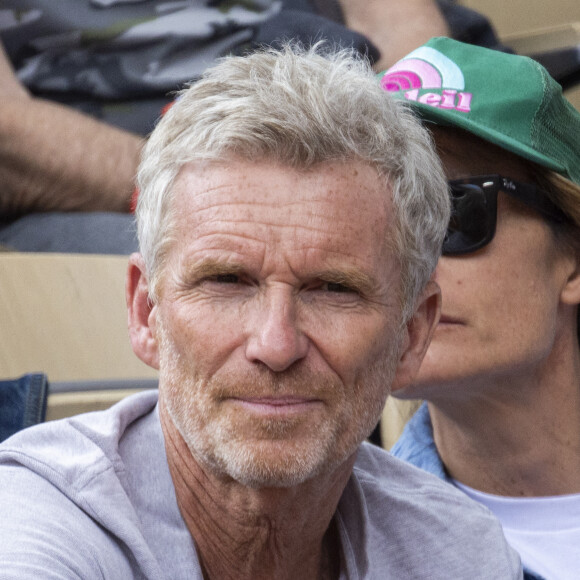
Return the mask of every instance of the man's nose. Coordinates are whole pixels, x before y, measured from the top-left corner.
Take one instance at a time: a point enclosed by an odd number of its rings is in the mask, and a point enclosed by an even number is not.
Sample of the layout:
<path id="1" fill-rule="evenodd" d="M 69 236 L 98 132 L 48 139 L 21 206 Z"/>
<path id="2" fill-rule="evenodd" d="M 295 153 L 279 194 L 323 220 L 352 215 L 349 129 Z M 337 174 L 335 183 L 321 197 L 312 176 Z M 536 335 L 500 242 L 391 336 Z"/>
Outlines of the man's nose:
<path id="1" fill-rule="evenodd" d="M 275 372 L 284 371 L 297 361 L 305 357 L 308 349 L 309 338 L 299 329 L 296 318 L 296 307 L 290 288 L 279 288 L 268 291 L 261 301 L 260 305 L 256 305 L 257 310 L 252 317 L 252 324 L 246 344 L 246 358 L 252 362 L 259 362 L 265 365 Z"/>

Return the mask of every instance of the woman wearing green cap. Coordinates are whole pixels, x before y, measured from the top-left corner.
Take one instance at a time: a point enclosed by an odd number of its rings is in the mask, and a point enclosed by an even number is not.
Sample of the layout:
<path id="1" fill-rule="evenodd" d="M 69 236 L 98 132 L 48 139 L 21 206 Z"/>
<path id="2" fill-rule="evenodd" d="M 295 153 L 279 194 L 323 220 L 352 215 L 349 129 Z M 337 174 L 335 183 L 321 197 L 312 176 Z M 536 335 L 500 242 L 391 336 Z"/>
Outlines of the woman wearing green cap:
<path id="1" fill-rule="evenodd" d="M 444 39 L 434 39 L 389 69 L 380 82 L 397 98 L 406 100 L 430 126 L 450 182 L 454 211 L 435 277 L 442 289 L 443 301 L 441 319 L 415 385 L 393 394 L 399 398 L 427 400 L 409 422 L 392 453 L 445 479 L 488 507 L 501 519 L 507 539 L 520 553 L 529 578 L 570 579 L 580 577 L 580 353 L 578 337 L 578 305 L 580 301 L 580 114 L 565 100 L 557 83 L 536 63 L 527 58 L 505 54 Z"/>

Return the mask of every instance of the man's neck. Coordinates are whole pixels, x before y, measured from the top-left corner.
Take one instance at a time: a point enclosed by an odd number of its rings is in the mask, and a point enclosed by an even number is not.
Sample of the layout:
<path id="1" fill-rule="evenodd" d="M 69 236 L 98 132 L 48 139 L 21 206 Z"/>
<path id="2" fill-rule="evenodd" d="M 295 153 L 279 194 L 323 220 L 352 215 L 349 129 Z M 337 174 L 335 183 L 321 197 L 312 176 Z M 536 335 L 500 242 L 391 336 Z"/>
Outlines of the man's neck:
<path id="1" fill-rule="evenodd" d="M 499 495 L 532 497 L 580 493 L 580 364 L 577 355 L 570 357 L 568 364 L 561 361 L 559 365 L 549 365 L 547 370 L 525 376 L 521 371 L 512 377 L 490 378 L 487 390 L 480 389 L 478 395 L 430 403 L 429 407 L 437 449 L 451 477 L 477 490 Z M 475 386 L 465 385 L 466 392 Z"/>
<path id="2" fill-rule="evenodd" d="M 331 475 L 317 477 L 296 487 L 255 489 L 246 487 L 232 480 L 217 477 L 210 471 L 202 467 L 192 456 L 185 442 L 169 418 L 161 411 L 161 417 L 169 466 L 181 514 L 195 542 L 198 555 L 206 580 L 218 579 L 255 580 L 276 578 L 281 580 L 298 578 L 315 580 L 337 578 L 339 571 L 340 542 L 332 521 L 338 502 L 350 475 L 354 458 Z"/>

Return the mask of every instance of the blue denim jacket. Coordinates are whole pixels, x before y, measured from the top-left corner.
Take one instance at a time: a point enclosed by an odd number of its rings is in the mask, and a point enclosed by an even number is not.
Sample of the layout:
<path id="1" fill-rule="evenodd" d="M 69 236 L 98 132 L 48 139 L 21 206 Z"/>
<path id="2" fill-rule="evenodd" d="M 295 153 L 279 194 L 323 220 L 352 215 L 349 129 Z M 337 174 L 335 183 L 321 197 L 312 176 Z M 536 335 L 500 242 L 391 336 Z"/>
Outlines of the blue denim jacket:
<path id="1" fill-rule="evenodd" d="M 431 421 L 427 404 L 423 403 L 413 417 L 409 420 L 401 436 L 391 450 L 391 454 L 435 475 L 441 479 L 451 482 L 439 455 L 434 441 Z M 542 576 L 524 568 L 524 580 L 545 580 Z"/>
<path id="2" fill-rule="evenodd" d="M 48 380 L 45 374 L 38 373 L 24 375 L 16 379 L 9 379 L 0 381 L 0 442 L 6 439 L 21 429 L 40 423 L 45 420 L 48 393 Z"/>

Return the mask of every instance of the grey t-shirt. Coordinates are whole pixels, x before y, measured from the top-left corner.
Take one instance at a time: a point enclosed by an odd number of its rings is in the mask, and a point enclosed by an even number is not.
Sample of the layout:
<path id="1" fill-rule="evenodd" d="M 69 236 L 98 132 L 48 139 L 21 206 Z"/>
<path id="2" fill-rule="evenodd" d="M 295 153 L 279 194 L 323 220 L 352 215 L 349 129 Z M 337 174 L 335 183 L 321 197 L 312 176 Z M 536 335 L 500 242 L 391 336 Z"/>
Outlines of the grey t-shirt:
<path id="1" fill-rule="evenodd" d="M 87 414 L 26 429 L 0 445 L 0 579 L 150 579 L 159 580 L 202 579 L 195 546 L 179 512 L 168 467 L 157 409 L 157 391 L 130 396 L 108 411 Z M 487 510 L 437 478 L 390 456 L 387 452 L 365 443 L 361 446 L 352 475 L 343 494 L 335 518 L 341 541 L 341 579 L 454 579 L 509 580 L 523 577 L 518 556 L 506 543 L 497 520 Z"/>

